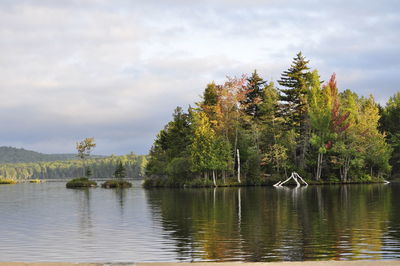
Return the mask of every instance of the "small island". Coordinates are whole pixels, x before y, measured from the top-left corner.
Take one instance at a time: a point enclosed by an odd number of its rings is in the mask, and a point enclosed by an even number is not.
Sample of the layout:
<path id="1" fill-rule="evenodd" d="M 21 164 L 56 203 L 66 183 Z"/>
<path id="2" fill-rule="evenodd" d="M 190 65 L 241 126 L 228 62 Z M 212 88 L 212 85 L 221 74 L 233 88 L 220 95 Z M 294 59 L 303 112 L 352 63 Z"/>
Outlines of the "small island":
<path id="1" fill-rule="evenodd" d="M 339 92 L 335 73 L 326 81 L 322 80 L 317 70 L 310 69 L 308 60 L 299 51 L 288 70 L 284 71 L 278 81 L 279 88 L 271 81 L 266 81 L 255 70 L 250 76 L 230 77 L 222 84 L 211 83 L 207 85 L 199 102 L 185 112 L 179 106 L 175 110 L 172 120 L 159 133 L 150 151 L 149 160 L 146 170 L 146 178 L 143 183 L 143 187 L 204 187 L 258 185 L 272 185 L 276 182 L 288 178 L 291 172 L 298 172 L 309 184 L 337 184 L 382 182 L 392 174 L 392 151 L 397 148 L 395 135 L 391 133 L 389 106 L 391 102 L 400 101 L 399 93 L 389 100 L 387 108 L 380 107 L 375 101 L 373 96 L 361 97 L 351 90 Z"/>
<path id="2" fill-rule="evenodd" d="M 128 188 L 132 187 L 132 183 L 129 182 L 122 179 L 126 178 L 126 169 L 120 160 L 119 163 L 118 162 L 117 167 L 114 174 L 114 179 L 106 181 L 106 182 L 101 185 L 102 188 L 120 188 L 120 189 L 124 188 Z"/>
<path id="3" fill-rule="evenodd" d="M 95 181 L 88 179 L 90 178 L 84 177 L 79 177 L 81 178 L 77 178 L 73 179 L 66 183 L 66 187 L 69 188 L 86 188 L 97 187 L 97 183 Z"/>
<path id="4" fill-rule="evenodd" d="M 94 138 L 85 138 L 84 140 L 78 143 L 76 143 L 76 148 L 78 152 L 78 157 L 82 160 L 83 164 L 83 170 L 85 174 L 85 177 L 81 177 L 73 179 L 66 183 L 66 187 L 69 188 L 86 188 L 97 187 L 97 183 L 94 181 L 89 179 L 92 174 L 90 167 L 85 165 L 85 159 L 90 156 L 90 153 L 92 149 L 96 147 L 96 145 L 94 142 Z"/>

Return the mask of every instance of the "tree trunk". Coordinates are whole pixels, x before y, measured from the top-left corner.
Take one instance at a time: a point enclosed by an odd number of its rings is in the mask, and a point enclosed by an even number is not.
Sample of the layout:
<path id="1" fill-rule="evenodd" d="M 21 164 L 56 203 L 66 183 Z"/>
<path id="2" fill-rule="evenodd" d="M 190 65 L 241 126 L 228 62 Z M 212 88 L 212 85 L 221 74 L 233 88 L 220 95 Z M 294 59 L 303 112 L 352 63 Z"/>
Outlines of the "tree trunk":
<path id="1" fill-rule="evenodd" d="M 215 188 L 217 186 L 216 181 L 215 171 L 213 170 L 212 169 L 213 183 Z"/>
<path id="2" fill-rule="evenodd" d="M 204 177 L 205 181 L 208 181 L 209 177 L 208 179 L 208 171 L 205 171 L 204 173 Z"/>
<path id="3" fill-rule="evenodd" d="M 237 178 L 239 183 L 241 183 L 240 176 L 240 154 L 239 149 L 235 150 L 237 151 L 237 162 L 238 166 L 237 171 Z"/>
<path id="4" fill-rule="evenodd" d="M 234 151 L 238 150 L 237 149 L 238 135 L 238 129 L 236 126 L 235 133 L 234 147 Z M 236 152 L 234 152 L 234 159 L 233 161 L 235 162 L 237 157 L 236 154 Z M 234 164 L 233 162 L 232 172 L 233 170 L 233 176 L 234 174 Z"/>
<path id="5" fill-rule="evenodd" d="M 252 128 L 254 141 L 256 148 L 257 154 L 260 154 L 259 142 L 259 138 L 258 129 L 256 125 L 252 126 Z"/>
<path id="6" fill-rule="evenodd" d="M 322 167 L 323 153 L 318 153 L 317 171 L 316 175 L 316 179 L 317 181 L 320 180 L 322 171 Z"/>
<path id="7" fill-rule="evenodd" d="M 343 178 L 342 177 L 342 181 L 346 182 L 347 180 L 348 170 L 349 172 L 351 159 L 350 157 L 345 157 L 344 164 L 341 171 L 341 174 Z"/>
<path id="8" fill-rule="evenodd" d="M 83 173 L 82 177 L 86 177 L 86 168 L 85 159 L 83 159 Z"/>

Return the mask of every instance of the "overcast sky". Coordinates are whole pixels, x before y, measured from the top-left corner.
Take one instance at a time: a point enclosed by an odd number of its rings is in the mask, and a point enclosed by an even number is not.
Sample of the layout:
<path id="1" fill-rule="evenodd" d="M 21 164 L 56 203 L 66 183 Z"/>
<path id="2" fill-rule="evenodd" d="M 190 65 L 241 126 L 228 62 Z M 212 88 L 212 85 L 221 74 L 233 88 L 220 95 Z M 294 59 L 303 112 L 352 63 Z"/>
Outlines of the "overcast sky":
<path id="1" fill-rule="evenodd" d="M 75 142 L 86 137 L 95 137 L 97 144 L 95 154 L 147 153 L 158 131 L 170 120 L 173 109 L 178 105 L 184 108 L 198 100 L 207 83 L 211 81 L 222 82 L 226 75 L 233 76 L 252 72 L 255 68 L 267 80 L 276 81 L 282 72 L 287 69 L 296 53 L 300 50 L 310 61 L 310 66 L 319 70 L 322 79 L 326 80 L 336 71 L 340 90 L 351 89 L 362 95 L 374 94 L 378 102 L 383 103 L 399 89 L 400 69 L 400 0 L 360 1 L 262 0 L 207 0 L 199 1 L 177 0 L 144 1 L 122 0 L 0 0 L 0 89 L 1 93 L 0 116 L 0 145 L 21 147 L 47 153 L 75 152 Z"/>

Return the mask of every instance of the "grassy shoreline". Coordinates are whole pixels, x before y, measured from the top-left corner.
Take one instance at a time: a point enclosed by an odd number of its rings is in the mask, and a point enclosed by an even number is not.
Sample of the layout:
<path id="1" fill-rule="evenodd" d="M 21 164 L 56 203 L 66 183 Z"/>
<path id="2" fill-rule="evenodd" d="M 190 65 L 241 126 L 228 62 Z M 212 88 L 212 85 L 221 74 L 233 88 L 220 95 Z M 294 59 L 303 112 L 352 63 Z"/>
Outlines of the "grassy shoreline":
<path id="1" fill-rule="evenodd" d="M 76 178 L 71 180 L 66 183 L 66 187 L 69 188 L 86 188 L 97 187 L 97 183 L 96 182 L 85 177 L 79 177 L 81 178 Z"/>
<path id="2" fill-rule="evenodd" d="M 132 183 L 128 182 L 129 181 L 115 179 L 111 179 L 104 182 L 101 186 L 103 188 L 117 188 L 119 189 L 124 188 L 128 188 L 132 187 Z"/>
<path id="3" fill-rule="evenodd" d="M 16 184 L 17 182 L 16 180 L 12 179 L 0 179 L 0 185 L 11 184 Z"/>
<path id="4" fill-rule="evenodd" d="M 170 179 L 164 178 L 144 178 L 142 185 L 145 188 L 208 188 L 215 187 L 212 180 L 197 179 L 190 181 L 186 182 L 176 181 Z M 252 183 L 248 183 L 244 180 L 241 184 L 235 180 L 230 179 L 225 182 L 221 180 L 217 180 L 217 187 L 243 187 L 266 186 L 272 186 L 278 182 L 278 179 L 272 179 L 264 180 L 256 184 Z M 305 179 L 309 185 L 338 185 L 361 184 L 372 184 L 383 183 L 387 182 L 383 179 L 361 180 L 350 180 L 345 182 L 341 181 L 330 181 L 322 180 L 318 181 Z M 296 183 L 291 181 L 287 183 L 287 186 L 296 186 Z M 284 179 L 280 180 L 283 181 Z"/>
<path id="5" fill-rule="evenodd" d="M 299 265 L 322 266 L 391 266 L 399 265 L 400 261 L 396 260 L 392 261 L 386 261 L 382 260 L 372 261 L 363 260 L 349 261 L 337 261 L 332 260 L 328 261 L 294 261 L 272 262 L 148 262 L 130 263 L 126 263 L 126 265 L 149 266 L 189 266 L 193 265 L 202 266 L 222 266 L 229 265 L 238 266 L 243 265 L 266 266 L 292 266 Z M 103 263 L 79 263 L 57 262 L 0 262 L 0 265 L 5 266 L 74 266 L 97 266 L 106 265 Z M 107 263 L 107 265 L 122 265 L 119 263 Z"/>

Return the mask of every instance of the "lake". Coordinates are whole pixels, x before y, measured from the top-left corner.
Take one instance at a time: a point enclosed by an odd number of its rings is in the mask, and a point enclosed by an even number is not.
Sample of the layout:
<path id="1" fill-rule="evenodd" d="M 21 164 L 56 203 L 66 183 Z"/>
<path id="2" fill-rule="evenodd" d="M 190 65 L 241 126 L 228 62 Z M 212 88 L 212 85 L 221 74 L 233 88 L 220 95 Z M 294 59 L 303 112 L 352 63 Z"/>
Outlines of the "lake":
<path id="1" fill-rule="evenodd" d="M 298 188 L 251 187 L 204 189 L 159 189 L 145 190 L 140 187 L 140 182 L 136 181 L 133 188 L 122 190 L 101 189 L 77 190 L 66 189 L 63 181 L 39 184 L 0 185 L 0 261 L 59 261 L 82 262 L 134 262 L 157 261 L 276 261 L 321 260 L 355 260 L 359 259 L 382 260 L 400 259 L 400 184 L 388 184 L 332 186 L 313 186 Z"/>

